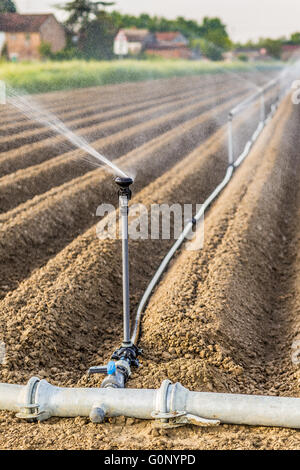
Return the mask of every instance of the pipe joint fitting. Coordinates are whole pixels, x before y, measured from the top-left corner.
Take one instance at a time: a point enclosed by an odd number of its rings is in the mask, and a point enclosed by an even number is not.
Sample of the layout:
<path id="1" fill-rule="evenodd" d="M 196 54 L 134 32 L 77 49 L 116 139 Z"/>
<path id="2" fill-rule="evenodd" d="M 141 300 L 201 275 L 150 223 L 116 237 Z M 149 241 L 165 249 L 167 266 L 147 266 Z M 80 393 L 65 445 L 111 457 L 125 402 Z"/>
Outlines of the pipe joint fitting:
<path id="1" fill-rule="evenodd" d="M 112 355 L 111 359 L 119 361 L 120 360 L 126 361 L 129 365 L 131 368 L 131 366 L 138 367 L 139 365 L 138 357 L 142 352 L 142 350 L 135 345 L 131 342 L 127 344 L 123 343 L 121 347 L 116 350 Z"/>
<path id="2" fill-rule="evenodd" d="M 115 363 L 115 367 L 113 372 L 108 374 L 102 382 L 101 387 L 102 388 L 124 388 L 125 386 L 126 381 L 127 381 L 131 374 L 130 366 L 128 362 L 124 360 L 119 360 L 119 361 Z"/>
<path id="3" fill-rule="evenodd" d="M 103 422 L 105 418 L 107 410 L 107 407 L 103 404 L 99 405 L 94 405 L 90 413 L 90 418 L 91 422 L 96 423 L 94 424 L 99 424 Z"/>
<path id="4" fill-rule="evenodd" d="M 155 427 L 164 428 L 174 428 L 186 425 L 187 424 L 192 424 L 198 426 L 215 426 L 220 424 L 219 420 L 203 418 L 187 412 L 186 408 L 188 395 L 191 392 L 179 383 L 172 384 L 169 380 L 164 380 L 160 388 L 156 393 L 156 410 L 151 413 L 151 415 L 155 420 Z"/>
<path id="5" fill-rule="evenodd" d="M 20 411 L 15 416 L 21 419 L 24 419 L 29 422 L 33 422 L 47 418 L 46 413 L 40 409 L 40 404 L 36 402 L 35 398 L 36 396 L 36 391 L 37 387 L 40 382 L 40 379 L 36 377 L 32 377 L 28 382 L 26 386 L 24 395 L 25 399 L 24 403 L 18 405 Z"/>

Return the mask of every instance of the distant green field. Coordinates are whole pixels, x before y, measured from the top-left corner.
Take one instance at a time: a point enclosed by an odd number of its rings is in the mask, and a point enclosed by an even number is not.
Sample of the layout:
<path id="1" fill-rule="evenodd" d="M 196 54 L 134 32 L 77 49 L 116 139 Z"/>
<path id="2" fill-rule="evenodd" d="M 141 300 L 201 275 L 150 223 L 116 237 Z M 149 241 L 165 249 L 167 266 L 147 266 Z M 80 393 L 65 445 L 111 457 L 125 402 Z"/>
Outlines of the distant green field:
<path id="1" fill-rule="evenodd" d="M 172 77 L 177 76 L 196 75 L 206 73 L 219 73 L 223 71 L 246 71 L 254 68 L 249 64 L 241 62 L 230 63 L 175 60 L 164 61 L 160 60 L 147 60 L 93 61 L 74 60 L 63 62 L 17 63 L 0 63 L 0 78 L 10 84 L 12 87 L 25 90 L 30 93 L 35 93 L 92 86 Z M 260 70 L 281 67 L 281 63 L 259 63 Z"/>

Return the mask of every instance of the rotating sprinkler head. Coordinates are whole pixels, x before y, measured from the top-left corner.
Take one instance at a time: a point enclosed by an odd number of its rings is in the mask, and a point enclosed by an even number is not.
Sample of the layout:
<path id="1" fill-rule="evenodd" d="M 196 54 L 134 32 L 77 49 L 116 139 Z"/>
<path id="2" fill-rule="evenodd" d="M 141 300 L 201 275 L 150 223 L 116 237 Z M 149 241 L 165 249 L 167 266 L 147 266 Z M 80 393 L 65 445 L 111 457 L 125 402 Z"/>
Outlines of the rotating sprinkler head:
<path id="1" fill-rule="evenodd" d="M 130 306 L 129 283 L 129 269 L 128 246 L 128 203 L 131 198 L 132 193 L 130 187 L 134 180 L 129 177 L 116 177 L 115 182 L 119 188 L 118 192 L 122 231 L 122 263 L 123 285 L 123 341 L 121 347 L 114 352 L 111 359 L 118 362 L 111 361 L 107 366 L 93 367 L 89 369 L 89 374 L 102 373 L 107 375 L 103 381 L 101 387 L 124 388 L 126 381 L 130 375 L 130 367 L 139 365 L 137 357 L 141 351 L 132 343 L 130 336 Z"/>
<path id="2" fill-rule="evenodd" d="M 124 196 L 125 195 L 129 193 L 131 199 L 131 191 L 129 188 L 129 186 L 133 183 L 133 179 L 129 177 L 119 177 L 119 176 L 114 179 L 115 183 L 119 186 L 120 190 L 120 192 L 124 192 Z"/>

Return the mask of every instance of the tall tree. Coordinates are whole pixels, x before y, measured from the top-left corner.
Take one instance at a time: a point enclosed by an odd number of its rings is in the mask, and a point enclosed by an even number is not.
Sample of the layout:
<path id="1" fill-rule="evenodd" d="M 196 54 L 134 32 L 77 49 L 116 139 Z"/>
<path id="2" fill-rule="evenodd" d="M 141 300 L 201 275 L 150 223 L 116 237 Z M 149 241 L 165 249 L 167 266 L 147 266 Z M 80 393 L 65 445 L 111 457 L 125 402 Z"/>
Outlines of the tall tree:
<path id="1" fill-rule="evenodd" d="M 300 44 L 300 32 L 296 32 L 296 33 L 291 34 L 291 38 L 290 39 L 291 43 L 296 44 Z"/>
<path id="2" fill-rule="evenodd" d="M 226 27 L 219 18 L 211 18 L 205 17 L 202 25 L 200 29 L 200 35 L 207 41 L 224 50 L 229 50 L 232 44 L 226 30 Z"/>
<path id="3" fill-rule="evenodd" d="M 110 17 L 106 13 L 104 10 L 97 13 L 96 18 L 81 28 L 79 36 L 78 47 L 85 57 L 89 59 L 110 59 L 113 55 L 113 43 L 117 30 Z"/>
<path id="4" fill-rule="evenodd" d="M 78 29 L 83 26 L 85 26 L 92 20 L 96 17 L 100 10 L 108 6 L 114 5 L 115 2 L 104 1 L 82 0 L 73 0 L 63 5 L 58 6 L 69 14 L 66 24 L 74 28 Z"/>
<path id="5" fill-rule="evenodd" d="M 199 38 L 191 40 L 191 46 L 195 51 L 199 53 L 199 52 L 209 59 L 214 61 L 218 61 L 222 60 L 223 56 L 224 49 L 217 46 L 213 43 L 205 39 L 201 38 Z"/>
<path id="6" fill-rule="evenodd" d="M 283 46 L 282 40 L 278 39 L 278 40 L 267 38 L 265 39 L 261 39 L 258 44 L 260 48 L 265 48 L 270 56 L 271 56 L 277 59 L 280 59 L 282 51 L 282 44 Z"/>
<path id="7" fill-rule="evenodd" d="M 80 54 L 87 58 L 104 59 L 112 57 L 113 53 L 113 42 L 117 29 L 111 16 L 106 13 L 105 7 L 114 5 L 114 2 L 110 1 L 80 0 L 73 0 L 63 5 L 57 6 L 66 11 L 69 15 L 65 23 L 71 37 L 76 39 Z"/>
<path id="8" fill-rule="evenodd" d="M 17 11 L 16 6 L 13 0 L 0 0 L 0 13 L 16 13 Z"/>

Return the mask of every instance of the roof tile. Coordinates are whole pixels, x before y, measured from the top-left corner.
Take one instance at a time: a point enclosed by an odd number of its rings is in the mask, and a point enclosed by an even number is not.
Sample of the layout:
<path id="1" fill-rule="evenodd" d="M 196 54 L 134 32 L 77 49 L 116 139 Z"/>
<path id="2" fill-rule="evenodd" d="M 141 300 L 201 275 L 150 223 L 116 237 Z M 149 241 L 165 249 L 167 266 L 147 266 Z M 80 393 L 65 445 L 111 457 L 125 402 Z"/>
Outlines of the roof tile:
<path id="1" fill-rule="evenodd" d="M 0 15 L 0 32 L 9 32 L 13 33 L 22 32 L 38 32 L 43 23 L 50 17 L 54 15 L 50 14 L 25 14 L 25 15 L 14 13 L 5 13 Z"/>

